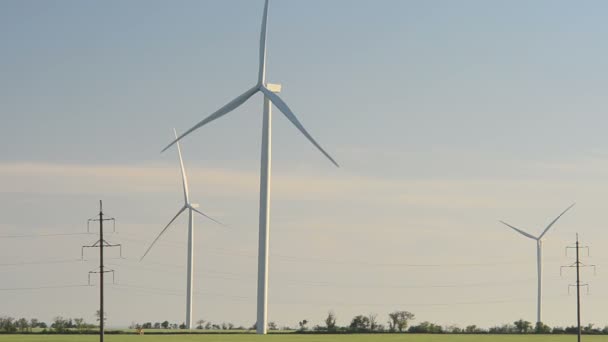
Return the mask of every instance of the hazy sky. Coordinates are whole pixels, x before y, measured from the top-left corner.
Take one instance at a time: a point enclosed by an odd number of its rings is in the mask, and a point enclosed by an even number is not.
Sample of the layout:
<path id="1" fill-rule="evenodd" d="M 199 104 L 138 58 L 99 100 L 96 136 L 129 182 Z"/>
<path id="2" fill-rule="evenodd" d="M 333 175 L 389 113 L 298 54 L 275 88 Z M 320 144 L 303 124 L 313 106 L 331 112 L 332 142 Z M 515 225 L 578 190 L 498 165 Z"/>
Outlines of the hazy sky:
<path id="1" fill-rule="evenodd" d="M 606 1 L 427 1 L 275 0 L 270 4 L 268 81 L 283 84 L 282 95 L 310 132 L 343 166 L 337 170 L 277 112 L 274 131 L 269 320 L 294 327 L 302 318 L 319 325 L 331 309 L 343 326 L 356 314 L 377 313 L 383 323 L 388 312 L 401 308 L 416 313 L 418 322 L 428 320 L 442 324 L 493 326 L 519 319 L 536 320 L 536 244 L 498 224 L 500 218 L 536 234 L 573 201 L 578 203 L 545 238 L 544 321 L 550 325 L 575 324 L 575 298 L 567 293 L 575 274 L 560 275 L 560 266 L 572 262 L 563 252 L 578 230 L 591 249 L 590 263 L 598 264 L 598 274 L 584 273 L 592 289 L 584 301 L 583 320 L 604 327 L 608 280 L 602 266 L 608 264 L 605 197 L 608 192 L 608 144 L 605 137 L 608 81 Z M 123 244 L 125 260 L 107 260 L 117 272 L 117 285 L 107 286 L 107 309 L 110 326 L 124 326 L 133 321 L 183 321 L 185 303 L 186 221 L 180 219 L 142 263 L 137 259 L 183 203 L 176 150 L 158 153 L 170 141 L 173 127 L 183 131 L 256 83 L 257 50 L 263 1 L 4 1 L 0 2 L 0 284 L 0 314 L 48 319 L 60 315 L 94 321 L 98 287 L 86 287 L 88 271 L 96 268 L 94 251 L 80 263 L 80 246 L 96 241 L 94 235 L 60 235 L 86 232 L 86 219 L 96 214 L 98 199 L 103 199 L 107 214 L 116 217 L 118 232 L 107 240 Z M 258 94 L 243 107 L 182 141 L 193 197 L 205 211 L 230 225 L 226 229 L 196 218 L 195 318 L 250 326 L 255 320 L 258 190 L 262 98 Z"/>

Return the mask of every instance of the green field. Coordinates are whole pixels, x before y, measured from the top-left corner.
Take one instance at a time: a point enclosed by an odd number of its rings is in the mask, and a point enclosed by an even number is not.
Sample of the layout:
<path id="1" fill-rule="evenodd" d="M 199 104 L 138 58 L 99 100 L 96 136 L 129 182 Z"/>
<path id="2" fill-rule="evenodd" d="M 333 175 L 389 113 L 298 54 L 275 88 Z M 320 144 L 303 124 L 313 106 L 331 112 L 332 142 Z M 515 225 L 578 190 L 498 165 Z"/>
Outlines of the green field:
<path id="1" fill-rule="evenodd" d="M 396 335 L 367 335 L 363 334 L 357 335 L 297 335 L 277 334 L 265 336 L 258 336 L 251 334 L 211 334 L 207 335 L 148 335 L 144 336 L 128 335 L 106 335 L 105 341 L 112 342 L 134 342 L 139 341 L 156 342 L 164 341 L 189 342 L 193 341 L 208 342 L 247 342 L 268 341 L 277 342 L 281 341 L 290 342 L 392 342 L 410 341 L 415 342 L 525 342 L 547 342 L 576 341 L 576 335 L 547 335 L 543 336 L 529 335 L 524 336 L 520 335 L 416 335 L 412 334 Z M 79 342 L 98 341 L 100 337 L 92 335 L 0 335 L 0 342 Z M 583 341 L 598 342 L 603 341 L 608 342 L 608 336 L 583 336 Z"/>

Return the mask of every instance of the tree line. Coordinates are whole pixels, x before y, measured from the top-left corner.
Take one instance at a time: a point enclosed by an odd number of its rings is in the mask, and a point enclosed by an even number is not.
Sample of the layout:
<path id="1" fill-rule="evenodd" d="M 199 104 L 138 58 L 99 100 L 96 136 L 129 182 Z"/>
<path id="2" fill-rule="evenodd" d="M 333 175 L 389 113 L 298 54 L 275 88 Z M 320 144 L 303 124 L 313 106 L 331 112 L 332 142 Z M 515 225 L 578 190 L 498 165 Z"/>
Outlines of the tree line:
<path id="1" fill-rule="evenodd" d="M 82 318 L 65 318 L 61 316 L 56 317 L 48 324 L 35 318 L 30 319 L 22 318 L 17 319 L 7 316 L 0 317 L 0 333 L 32 333 L 36 332 L 41 333 L 65 333 L 72 332 L 83 333 L 94 330 L 98 328 L 98 324 L 89 324 Z"/>
<path id="2" fill-rule="evenodd" d="M 531 322 L 520 319 L 512 323 L 486 328 L 481 328 L 476 325 L 468 325 L 464 327 L 454 326 L 444 326 L 426 321 L 416 324 L 411 324 L 415 319 L 415 315 L 408 311 L 395 311 L 388 313 L 386 321 L 382 323 L 376 314 L 357 315 L 353 317 L 348 325 L 342 326 L 337 325 L 337 315 L 331 310 L 327 315 L 322 325 L 309 326 L 309 321 L 305 319 L 299 321 L 297 328 L 285 327 L 279 328 L 275 322 L 269 322 L 269 330 L 280 330 L 298 333 L 407 333 L 430 334 L 577 334 L 577 326 L 561 327 L 550 327 L 543 323 L 532 324 Z M 9 316 L 0 316 L 0 333 L 60 333 L 93 333 L 99 329 L 99 312 L 96 312 L 97 324 L 88 323 L 82 318 L 65 318 L 61 316 L 57 316 L 48 324 L 35 318 L 30 319 L 22 318 L 17 319 Z M 197 320 L 195 330 L 208 331 L 214 330 L 221 331 L 240 331 L 255 330 L 256 323 L 250 327 L 236 326 L 230 322 L 214 323 L 203 320 Z M 131 323 L 130 329 L 147 329 L 182 330 L 186 329 L 185 324 L 171 323 L 167 320 L 160 322 Z M 601 328 L 596 328 L 592 323 L 582 329 L 584 334 L 608 334 L 608 326 Z"/>
<path id="3" fill-rule="evenodd" d="M 0 333 L 20 333 L 24 334 L 29 333 L 86 333 L 94 331 L 99 328 L 99 323 L 95 324 L 88 323 L 82 318 L 65 318 L 61 316 L 56 316 L 50 323 L 50 325 L 36 318 L 26 319 L 28 318 L 21 318 L 17 319 L 9 316 L 0 316 Z M 95 314 L 97 323 L 100 321 L 98 309 Z M 104 323 L 107 319 L 104 316 Z"/>
<path id="4" fill-rule="evenodd" d="M 378 323 L 378 318 L 377 314 L 358 315 L 352 318 L 349 325 L 340 327 L 336 323 L 337 319 L 334 312 L 330 311 L 326 317 L 324 325 L 318 325 L 311 328 L 307 326 L 308 320 L 300 321 L 298 332 L 305 333 L 405 333 L 428 334 L 576 334 L 578 330 L 577 326 L 561 327 L 551 327 L 541 322 L 534 325 L 531 322 L 520 319 L 509 324 L 487 328 L 481 328 L 476 325 L 468 325 L 463 328 L 455 325 L 449 326 L 444 326 L 426 321 L 411 326 L 410 322 L 415 319 L 415 315 L 407 311 L 395 311 L 388 314 L 388 319 L 385 325 Z M 608 335 L 608 326 L 601 328 L 594 327 L 593 323 L 582 328 L 582 333 L 599 335 L 604 334 Z"/>
<path id="5" fill-rule="evenodd" d="M 131 329 L 161 329 L 165 330 L 176 329 L 186 329 L 185 323 L 177 324 L 179 323 L 172 323 L 166 320 L 162 322 L 154 322 L 137 323 L 133 322 L 129 327 Z M 236 326 L 232 323 L 228 322 L 216 323 L 210 322 L 203 320 L 198 320 L 195 325 L 194 329 L 199 330 L 249 330 L 242 326 Z"/>

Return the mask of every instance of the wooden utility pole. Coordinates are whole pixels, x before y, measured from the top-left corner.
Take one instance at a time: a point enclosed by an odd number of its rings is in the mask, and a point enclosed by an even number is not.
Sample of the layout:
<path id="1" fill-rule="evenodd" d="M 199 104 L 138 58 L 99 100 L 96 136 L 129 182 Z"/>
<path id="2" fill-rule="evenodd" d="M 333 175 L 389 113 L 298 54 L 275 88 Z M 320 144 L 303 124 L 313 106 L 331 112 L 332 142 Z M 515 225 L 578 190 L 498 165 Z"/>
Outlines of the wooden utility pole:
<path id="1" fill-rule="evenodd" d="M 100 331 L 100 342 L 104 342 L 105 323 L 104 300 L 104 273 L 112 273 L 113 281 L 114 283 L 114 270 L 105 269 L 104 264 L 104 247 L 120 247 L 120 255 L 122 258 L 122 246 L 119 244 L 111 244 L 104 240 L 103 233 L 103 221 L 114 221 L 114 232 L 115 230 L 115 218 L 104 218 L 102 203 L 101 199 L 99 202 L 99 214 L 94 218 L 88 220 L 87 225 L 88 231 L 90 222 L 99 221 L 99 240 L 92 245 L 88 246 L 82 246 L 81 256 L 84 260 L 84 248 L 99 248 L 99 269 L 89 272 L 89 286 L 90 284 L 90 276 L 95 273 L 99 273 L 100 288 L 99 297 L 99 309 Z"/>
<path id="2" fill-rule="evenodd" d="M 560 275 L 563 268 L 576 268 L 576 283 L 572 285 L 569 285 L 569 287 L 576 287 L 577 305 L 577 341 L 581 342 L 582 329 L 581 326 L 581 300 L 580 287 L 587 287 L 587 293 L 589 290 L 589 284 L 581 284 L 580 275 L 580 269 L 586 267 L 593 267 L 595 272 L 596 265 L 589 265 L 583 264 L 580 260 L 580 249 L 587 249 L 589 256 L 589 247 L 580 245 L 578 233 L 576 235 L 576 241 L 574 246 L 566 247 L 566 256 L 568 249 L 576 249 L 576 260 L 573 264 L 566 266 L 562 266 L 560 269 Z"/>

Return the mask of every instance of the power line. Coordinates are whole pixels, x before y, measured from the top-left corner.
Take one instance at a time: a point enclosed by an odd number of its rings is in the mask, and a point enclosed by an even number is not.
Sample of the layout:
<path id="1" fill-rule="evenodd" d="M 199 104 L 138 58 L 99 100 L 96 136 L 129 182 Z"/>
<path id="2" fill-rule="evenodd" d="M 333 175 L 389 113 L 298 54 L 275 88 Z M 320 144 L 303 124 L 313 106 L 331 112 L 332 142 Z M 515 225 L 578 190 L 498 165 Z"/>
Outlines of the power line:
<path id="1" fill-rule="evenodd" d="M 318 287 L 336 287 L 359 288 L 390 288 L 417 289 L 450 288 L 485 287 L 499 286 L 529 281 L 533 278 L 524 278 L 526 279 L 512 280 L 505 282 L 480 282 L 461 284 L 438 284 L 420 285 L 388 286 L 376 286 L 372 284 L 360 285 L 354 285 L 351 283 L 346 283 L 322 281 L 317 282 L 313 281 L 297 279 L 287 279 L 287 282 L 303 286 Z M 252 273 L 232 272 L 224 271 L 204 270 L 208 278 L 213 279 L 233 280 L 244 279 L 250 279 L 256 276 Z M 137 270 L 143 270 L 153 272 L 174 273 L 180 273 L 173 268 L 184 269 L 183 265 L 179 265 L 160 263 L 156 264 L 162 267 L 172 268 L 170 270 L 159 270 L 149 266 L 133 265 L 125 265 L 121 263 L 107 263 L 107 265 L 131 268 Z M 46 264 L 57 264 L 82 262 L 82 259 L 64 259 L 66 260 L 21 262 L 0 264 L 0 266 L 45 265 Z M 132 261 L 137 261 L 134 259 L 122 258 L 111 258 L 114 259 Z"/>
<path id="2" fill-rule="evenodd" d="M 41 265 L 56 264 L 71 263 L 82 262 L 82 260 L 80 259 L 62 259 L 64 260 L 44 261 L 30 261 L 22 262 L 6 263 L 2 263 L 1 262 L 0 267 L 7 266 L 16 266 L 37 265 Z"/>
<path id="3" fill-rule="evenodd" d="M 354 306 L 392 306 L 396 305 L 400 306 L 419 307 L 432 307 L 441 306 L 464 305 L 502 304 L 525 302 L 530 300 L 530 298 L 512 298 L 510 299 L 493 299 L 477 301 L 444 302 L 438 303 L 368 303 L 336 302 L 331 300 L 323 301 L 295 301 L 291 300 L 283 301 L 279 300 L 272 303 L 276 304 L 293 305 L 293 304 L 302 305 L 325 305 Z M 180 290 L 159 288 L 152 288 L 140 286 L 135 286 L 123 284 L 112 285 L 113 288 L 152 291 L 160 295 L 185 296 Z M 248 300 L 253 300 L 253 297 L 231 295 L 202 291 L 196 291 L 195 293 L 199 295 L 205 295 L 218 296 L 230 299 L 235 299 L 239 301 Z"/>
<path id="4" fill-rule="evenodd" d="M 523 302 L 527 302 L 531 298 L 500 298 L 496 299 L 492 299 L 473 301 L 440 302 L 434 303 L 373 303 L 375 302 L 360 303 L 346 302 L 330 300 L 297 301 L 291 300 L 272 300 L 273 304 L 290 305 L 329 305 L 354 307 L 369 306 L 389 306 L 418 307 L 458 306 L 493 304 L 505 304 Z M 143 291 L 156 295 L 169 296 L 184 297 L 185 295 L 182 290 L 165 288 L 158 288 L 125 284 L 109 284 L 110 288 L 128 291 L 135 291 L 134 294 L 141 295 Z M 0 291 L 29 291 L 34 290 L 57 289 L 71 288 L 92 287 L 89 285 L 58 285 L 56 286 L 22 287 L 14 288 L 0 288 Z M 253 297 L 234 295 L 205 291 L 195 291 L 195 294 L 224 298 L 240 302 L 253 300 Z"/>
<path id="5" fill-rule="evenodd" d="M 0 291 L 24 291 L 35 290 L 56 289 L 71 288 L 86 287 L 90 287 L 90 285 L 52 285 L 48 286 L 26 287 L 0 288 Z"/>
<path id="6" fill-rule="evenodd" d="M 514 265 L 527 263 L 527 261 L 520 260 L 516 261 L 508 261 L 464 263 L 378 263 L 366 261 L 330 259 L 324 258 L 316 258 L 295 256 L 273 253 L 270 254 L 274 258 L 283 262 L 304 263 L 314 263 L 347 265 L 377 267 L 409 267 L 413 268 L 418 267 L 452 267 L 456 268 L 461 267 L 491 267 L 505 265 Z M 213 251 L 232 256 L 239 256 L 248 258 L 255 257 L 255 252 L 245 251 L 236 251 L 223 248 L 213 247 L 204 247 L 208 251 Z M 168 247 L 182 248 L 183 244 L 165 241 L 161 241 L 160 244 L 164 244 Z M 141 243 L 146 243 L 143 240 L 134 238 L 124 238 L 124 239 Z M 171 265 L 172 268 L 177 265 Z"/>
<path id="7" fill-rule="evenodd" d="M 182 290 L 161 288 L 157 288 L 141 286 L 132 285 L 121 283 L 119 284 L 113 284 L 112 287 L 117 288 L 121 288 L 137 290 L 157 291 L 162 292 L 172 293 L 185 295 Z M 207 291 L 195 291 L 194 294 L 201 295 L 207 295 L 219 297 L 231 298 L 246 299 L 246 300 L 253 299 L 253 297 L 242 296 L 234 295 L 228 295 L 224 293 L 211 292 Z"/>
<path id="8" fill-rule="evenodd" d="M 90 235 L 90 233 L 44 233 L 40 234 L 32 234 L 10 235 L 0 235 L 0 239 L 7 238 L 29 238 L 46 237 L 67 236 L 86 235 Z"/>
<path id="9" fill-rule="evenodd" d="M 318 263 L 349 264 L 357 266 L 365 265 L 363 266 L 382 267 L 425 267 L 487 267 L 509 264 L 518 264 L 523 262 L 516 261 L 479 263 L 419 263 L 377 263 L 365 261 L 340 260 L 332 259 L 313 258 L 305 257 L 300 257 L 277 254 L 271 254 L 275 257 L 283 258 L 289 261 L 298 262 L 311 262 Z"/>
<path id="10" fill-rule="evenodd" d="M 486 262 L 462 263 L 381 263 L 365 261 L 351 260 L 345 260 L 321 258 L 304 257 L 272 253 L 273 258 L 283 262 L 306 263 L 320 263 L 325 264 L 329 263 L 333 264 L 361 266 L 378 267 L 452 267 L 492 267 L 496 266 L 522 264 L 527 263 L 527 261 L 521 260 L 506 261 Z M 222 248 L 206 246 L 205 251 L 214 251 L 221 254 L 226 254 L 232 256 L 238 256 L 250 258 L 256 256 L 255 251 L 238 251 Z M 182 248 L 184 244 L 167 240 L 158 242 L 166 247 Z M 120 236 L 127 240 L 144 244 L 146 241 L 136 238 L 128 237 Z"/>
<path id="11" fill-rule="evenodd" d="M 511 286 L 512 284 L 528 282 L 536 278 L 512 279 L 507 281 L 479 282 L 460 284 L 445 284 L 413 285 L 400 285 L 378 286 L 371 284 L 367 284 L 359 285 L 348 282 L 314 281 L 298 279 L 291 279 L 283 277 L 282 279 L 287 282 L 301 286 L 318 287 L 362 288 L 385 288 L 406 289 L 461 288 L 477 288 L 484 287 Z M 227 280 L 250 279 L 255 278 L 255 274 L 251 273 L 245 274 L 241 272 L 234 272 L 207 270 L 203 270 L 207 279 L 220 279 Z M 141 269 L 153 272 L 173 273 L 176 274 L 181 271 L 171 270 L 167 271 L 163 270 L 158 270 L 147 267 L 119 264 L 109 264 L 112 265 L 136 269 Z M 169 267 L 173 268 L 181 266 L 179 265 L 163 265 L 163 267 Z"/>

